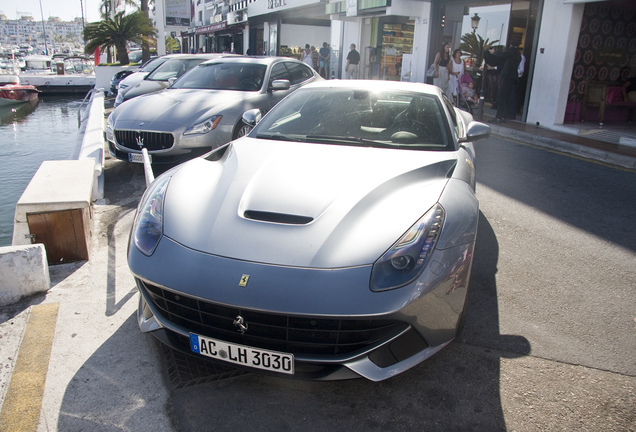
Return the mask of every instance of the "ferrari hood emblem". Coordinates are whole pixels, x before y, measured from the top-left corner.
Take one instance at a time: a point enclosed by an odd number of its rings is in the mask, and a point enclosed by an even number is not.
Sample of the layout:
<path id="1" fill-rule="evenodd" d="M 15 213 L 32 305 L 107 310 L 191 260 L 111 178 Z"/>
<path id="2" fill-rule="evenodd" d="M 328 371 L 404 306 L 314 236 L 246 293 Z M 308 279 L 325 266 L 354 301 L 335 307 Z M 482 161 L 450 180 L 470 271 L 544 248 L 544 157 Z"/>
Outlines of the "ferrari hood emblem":
<path id="1" fill-rule="evenodd" d="M 251 276 L 243 274 L 241 278 L 239 283 L 239 287 L 245 287 L 247 284 L 249 280 L 250 277 Z"/>
<path id="2" fill-rule="evenodd" d="M 247 331 L 248 327 L 247 323 L 242 316 L 238 315 L 234 321 L 233 322 L 237 329 L 241 334 L 243 334 Z"/>

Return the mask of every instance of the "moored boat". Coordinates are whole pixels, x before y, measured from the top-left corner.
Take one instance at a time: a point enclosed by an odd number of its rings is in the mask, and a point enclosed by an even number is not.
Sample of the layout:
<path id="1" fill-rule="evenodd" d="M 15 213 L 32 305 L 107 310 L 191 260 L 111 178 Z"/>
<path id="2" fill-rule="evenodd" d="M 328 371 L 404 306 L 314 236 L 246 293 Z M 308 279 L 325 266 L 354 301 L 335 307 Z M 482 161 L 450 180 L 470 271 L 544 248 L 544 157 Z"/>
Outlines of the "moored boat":
<path id="1" fill-rule="evenodd" d="M 0 106 L 7 106 L 37 100 L 39 91 L 35 86 L 28 84 L 23 84 L 18 75 L 0 75 Z"/>

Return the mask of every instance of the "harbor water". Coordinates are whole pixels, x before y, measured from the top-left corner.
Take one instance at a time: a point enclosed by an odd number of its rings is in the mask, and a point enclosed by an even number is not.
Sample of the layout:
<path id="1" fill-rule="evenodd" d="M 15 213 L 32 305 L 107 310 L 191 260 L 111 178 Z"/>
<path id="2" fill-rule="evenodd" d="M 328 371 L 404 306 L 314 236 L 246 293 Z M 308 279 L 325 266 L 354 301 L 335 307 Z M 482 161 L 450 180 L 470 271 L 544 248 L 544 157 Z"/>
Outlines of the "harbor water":
<path id="1" fill-rule="evenodd" d="M 0 246 L 10 246 L 12 242 L 15 205 L 43 161 L 52 160 L 66 160 L 74 158 L 81 141 L 77 117 L 84 95 L 62 96 L 40 96 L 39 102 L 30 104 L 27 103 L 11 107 L 0 107 Z"/>

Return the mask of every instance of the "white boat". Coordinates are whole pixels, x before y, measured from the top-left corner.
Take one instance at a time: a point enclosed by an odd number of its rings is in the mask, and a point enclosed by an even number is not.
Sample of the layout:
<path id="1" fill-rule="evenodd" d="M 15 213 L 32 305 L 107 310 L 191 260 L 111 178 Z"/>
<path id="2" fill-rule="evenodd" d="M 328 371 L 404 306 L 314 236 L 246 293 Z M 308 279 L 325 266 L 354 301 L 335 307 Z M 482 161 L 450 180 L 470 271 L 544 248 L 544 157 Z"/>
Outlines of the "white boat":
<path id="1" fill-rule="evenodd" d="M 93 66 L 91 61 L 88 57 L 82 56 L 71 56 L 54 62 L 49 57 L 48 68 L 46 71 L 47 63 L 45 56 L 28 56 L 25 59 L 27 63 L 27 70 L 21 74 L 22 81 L 35 86 L 44 93 L 86 93 L 95 87 L 96 79 Z M 40 58 L 39 68 L 29 68 L 30 58 L 34 58 L 31 63 L 34 66 L 38 66 L 36 57 Z"/>

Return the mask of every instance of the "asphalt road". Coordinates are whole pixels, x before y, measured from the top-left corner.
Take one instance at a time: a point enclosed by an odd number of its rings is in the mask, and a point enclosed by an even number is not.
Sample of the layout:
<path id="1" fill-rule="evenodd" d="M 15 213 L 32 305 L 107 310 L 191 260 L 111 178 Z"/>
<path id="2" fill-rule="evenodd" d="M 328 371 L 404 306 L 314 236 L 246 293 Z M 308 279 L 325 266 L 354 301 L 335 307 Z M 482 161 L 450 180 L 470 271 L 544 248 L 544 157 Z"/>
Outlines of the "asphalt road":
<path id="1" fill-rule="evenodd" d="M 135 316 L 138 295 L 126 264 L 126 244 L 135 206 L 145 186 L 141 166 L 106 160 L 105 200 L 95 206 L 96 238 L 90 262 L 52 267 L 53 287 L 45 298 L 29 299 L 30 303 L 60 302 L 60 307 L 38 431 L 311 431 L 460 431 L 473 430 L 502 431 L 636 431 L 636 204 L 636 174 L 494 137 L 476 144 L 478 186 L 481 214 L 465 327 L 461 338 L 421 365 L 387 381 L 306 382 L 216 368 L 167 351 L 150 336 L 138 332 Z M 5 341 L 15 341 L 15 328 L 24 324 L 28 303 L 3 311 L 0 329 Z"/>

